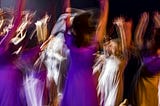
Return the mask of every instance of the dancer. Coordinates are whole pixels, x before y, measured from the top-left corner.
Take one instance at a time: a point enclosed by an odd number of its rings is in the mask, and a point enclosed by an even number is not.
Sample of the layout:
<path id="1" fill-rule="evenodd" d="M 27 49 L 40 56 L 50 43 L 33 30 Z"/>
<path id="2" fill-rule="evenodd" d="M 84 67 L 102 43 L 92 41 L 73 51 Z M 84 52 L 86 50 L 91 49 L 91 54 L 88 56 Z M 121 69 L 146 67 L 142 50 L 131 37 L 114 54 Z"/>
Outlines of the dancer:
<path id="1" fill-rule="evenodd" d="M 101 55 L 98 60 L 94 67 L 94 72 L 101 70 L 101 72 L 98 81 L 98 93 L 100 96 L 100 105 L 103 106 L 118 106 L 123 100 L 123 73 L 127 63 L 128 58 L 127 49 L 126 35 L 124 27 L 125 23 L 123 17 L 116 19 L 114 23 L 118 30 L 120 34 L 120 39 L 113 39 L 109 41 L 104 44 L 104 55 Z"/>
<path id="2" fill-rule="evenodd" d="M 15 34 L 16 31 L 18 27 L 21 22 L 21 12 L 23 9 L 24 4 L 24 0 L 18 0 L 18 5 L 19 3 L 18 11 L 16 12 L 15 19 L 13 22 L 13 28 L 4 36 L 0 42 L 0 59 L 1 57 L 0 64 L 0 76 L 1 74 L 0 81 L 0 94 L 1 92 L 0 101 L 0 105 L 5 106 L 11 106 L 15 105 L 17 106 L 21 106 L 25 105 L 24 97 L 21 95 L 24 94 L 20 91 L 22 91 L 22 84 L 23 79 L 21 71 L 17 68 L 14 62 L 15 62 L 16 57 L 13 54 L 12 56 L 13 50 L 15 48 L 11 48 L 10 44 L 10 40 L 12 39 Z"/>
<path id="3" fill-rule="evenodd" d="M 159 74 L 160 68 L 159 64 L 160 60 L 158 51 L 159 51 L 160 46 L 159 41 L 160 38 L 159 33 L 159 22 L 160 16 L 159 18 L 159 13 L 156 12 L 153 17 L 154 18 L 150 18 L 150 22 L 148 27 L 147 28 L 152 31 L 148 33 L 143 32 L 148 20 L 149 20 L 149 14 L 145 13 L 142 14 L 141 21 L 141 25 L 139 30 L 144 33 L 138 33 L 135 38 L 139 38 L 139 41 L 137 41 L 138 39 L 135 40 L 138 42 L 135 42 L 139 45 L 141 53 L 142 60 L 142 64 L 140 68 L 140 70 L 135 79 L 134 83 L 138 83 L 136 84 L 135 85 L 135 92 L 134 90 L 135 95 L 133 99 L 134 100 L 135 100 L 132 104 L 132 105 L 143 106 L 151 106 L 149 105 L 158 106 L 159 104 L 158 94 L 159 90 L 158 86 L 159 82 Z M 151 39 L 151 40 L 146 39 L 148 40 L 146 42 L 143 40 L 144 38 L 145 37 L 149 37 L 150 35 Z M 146 36 L 143 35 L 146 34 Z"/>
<path id="4" fill-rule="evenodd" d="M 43 59 L 43 61 L 47 69 L 47 70 L 48 88 L 50 92 L 49 96 L 50 100 L 50 104 L 52 104 L 57 105 L 61 100 L 63 91 L 66 78 L 66 74 L 68 69 L 69 59 L 68 60 L 69 54 L 69 50 L 66 45 L 65 42 L 64 33 L 66 29 L 66 19 L 70 16 L 71 21 L 75 15 L 80 12 L 82 12 L 82 10 L 71 8 L 67 8 L 65 13 L 60 16 L 57 21 L 52 30 L 50 37 L 42 44 L 41 49 L 43 49 L 41 56 Z"/>
<path id="5" fill-rule="evenodd" d="M 37 33 L 36 33 L 38 41 L 36 44 L 39 43 L 35 47 L 26 49 L 25 44 L 23 48 L 25 48 L 24 49 L 22 53 L 21 52 L 20 61 L 25 74 L 24 75 L 24 87 L 27 103 L 27 105 L 32 106 L 37 106 L 48 105 L 48 97 L 46 85 L 47 85 L 46 81 L 46 77 L 47 71 L 42 59 L 39 55 L 41 53 L 40 44 L 44 42 L 46 40 L 47 36 L 47 23 L 49 18 L 48 15 L 45 15 L 42 19 L 37 21 L 36 25 L 36 29 Z M 34 36 L 30 35 L 30 37 L 28 37 L 27 41 L 29 41 L 28 39 Z M 33 33 L 34 35 L 34 30 Z M 29 43 L 31 42 L 26 42 Z M 28 58 L 29 57 L 31 58 Z"/>
<path id="6" fill-rule="evenodd" d="M 92 74 L 92 67 L 94 63 L 95 56 L 93 55 L 96 51 L 98 46 L 97 41 L 101 42 L 102 38 L 103 40 L 102 30 L 104 30 L 107 23 L 100 24 L 99 29 L 100 32 L 101 30 L 101 34 L 97 32 L 97 36 L 95 36 L 96 32 L 96 28 L 95 23 L 96 19 L 93 18 L 93 14 L 89 12 L 85 12 L 83 13 L 78 15 L 73 19 L 72 28 L 73 31 L 71 35 L 66 32 L 65 39 L 66 44 L 70 51 L 70 63 L 69 70 L 67 75 L 67 79 L 65 87 L 62 101 L 61 105 L 64 106 L 98 106 L 98 100 L 96 92 L 96 88 Z M 108 10 L 107 10 L 104 16 L 104 13 L 103 16 L 103 22 L 107 22 L 106 20 L 107 18 Z M 108 9 L 108 2 L 109 1 L 105 1 L 104 3 L 106 7 L 105 9 Z"/>

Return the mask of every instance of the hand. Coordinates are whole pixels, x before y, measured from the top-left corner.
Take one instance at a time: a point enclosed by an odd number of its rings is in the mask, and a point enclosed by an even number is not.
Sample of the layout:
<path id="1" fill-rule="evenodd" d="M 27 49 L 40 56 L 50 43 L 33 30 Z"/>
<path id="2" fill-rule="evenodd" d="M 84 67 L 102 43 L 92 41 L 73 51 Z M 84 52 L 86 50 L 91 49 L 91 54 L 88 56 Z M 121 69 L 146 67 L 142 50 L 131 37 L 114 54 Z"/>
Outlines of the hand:
<path id="1" fill-rule="evenodd" d="M 145 24 L 149 21 L 149 13 L 145 12 L 143 13 L 142 14 L 140 19 L 140 23 L 141 21 L 144 25 Z"/>
<path id="2" fill-rule="evenodd" d="M 71 27 L 71 14 L 68 14 L 68 15 L 65 20 L 66 22 L 66 27 L 67 29 Z"/>
<path id="3" fill-rule="evenodd" d="M 119 17 L 115 19 L 113 23 L 114 25 L 115 23 L 118 27 L 122 27 L 125 21 L 124 17 Z"/>
<path id="4" fill-rule="evenodd" d="M 13 38 L 12 37 L 11 41 L 14 45 L 18 45 L 19 43 L 23 41 L 26 36 L 26 30 L 23 34 L 23 32 L 16 33 L 18 34 Z"/>
<path id="5" fill-rule="evenodd" d="M 47 13 L 44 17 L 44 23 L 47 23 L 50 19 L 50 17 Z"/>
<path id="6" fill-rule="evenodd" d="M 149 20 L 149 13 L 145 12 L 143 13 L 142 13 L 141 17 L 135 31 L 135 42 L 139 49 L 142 49 L 143 45 L 143 38 L 147 28 Z"/>
<path id="7" fill-rule="evenodd" d="M 128 106 L 128 100 L 126 99 L 118 106 Z"/>
<path id="8" fill-rule="evenodd" d="M 160 28 L 160 13 L 159 12 L 155 12 L 153 18 L 153 22 L 154 20 L 155 26 L 156 28 Z"/>

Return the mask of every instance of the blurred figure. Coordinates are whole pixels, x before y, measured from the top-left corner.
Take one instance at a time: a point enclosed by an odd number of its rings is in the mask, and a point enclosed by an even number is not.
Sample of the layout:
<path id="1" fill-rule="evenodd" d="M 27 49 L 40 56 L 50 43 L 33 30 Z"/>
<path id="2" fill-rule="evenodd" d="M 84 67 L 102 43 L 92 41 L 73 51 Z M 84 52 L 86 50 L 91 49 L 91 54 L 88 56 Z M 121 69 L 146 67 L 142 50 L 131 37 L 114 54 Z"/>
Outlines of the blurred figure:
<path id="1" fill-rule="evenodd" d="M 67 79 L 65 87 L 62 101 L 61 105 L 64 106 L 98 106 L 98 101 L 96 93 L 96 87 L 93 81 L 92 71 L 92 67 L 94 60 L 94 55 L 92 55 L 96 52 L 97 44 L 95 40 L 96 24 L 94 23 L 93 14 L 89 12 L 84 12 L 84 13 L 77 15 L 73 20 L 72 26 L 73 30 L 72 35 L 67 34 L 67 32 L 66 31 L 65 40 L 66 44 L 70 51 L 70 63 L 69 70 L 67 75 Z"/>
<path id="2" fill-rule="evenodd" d="M 46 15 L 40 20 L 39 20 L 35 23 L 36 25 L 36 30 L 34 31 L 33 32 L 34 35 L 33 35 L 31 34 L 26 41 L 27 44 L 24 45 L 23 48 L 24 49 L 21 54 L 19 59 L 21 63 L 19 63 L 21 66 L 24 73 L 24 87 L 27 103 L 27 105 L 32 106 L 37 106 L 48 105 L 49 97 L 48 98 L 49 94 L 47 87 L 47 70 L 43 62 L 43 59 L 41 55 L 40 55 L 42 51 L 40 47 L 40 43 L 41 45 L 47 38 L 48 32 L 47 23 L 49 18 L 48 15 Z M 36 46 L 28 48 L 25 47 L 29 42 L 35 34 L 37 38 L 37 42 L 35 42 Z M 37 33 L 34 32 L 36 31 Z M 32 18 L 31 16 L 30 18 Z"/>
<path id="3" fill-rule="evenodd" d="M 57 21 L 53 28 L 49 38 L 42 44 L 41 49 L 43 49 L 41 56 L 43 59 L 43 61 L 47 69 L 47 86 L 50 92 L 49 95 L 50 101 L 49 101 L 51 105 L 58 105 L 63 95 L 63 91 L 66 79 L 66 76 L 69 64 L 69 51 L 65 43 L 64 33 L 66 29 L 66 20 L 69 16 L 71 21 L 72 21 L 73 17 L 84 10 L 82 10 L 71 8 L 67 8 L 65 13 L 60 16 Z"/>
<path id="4" fill-rule="evenodd" d="M 119 106 L 119 105 L 123 100 L 123 73 L 127 63 L 128 59 L 127 50 L 126 38 L 124 27 L 125 23 L 123 18 L 118 18 L 114 23 L 116 28 L 120 35 L 119 34 L 120 38 L 114 39 L 112 39 L 104 44 L 104 56 L 102 55 L 103 57 L 100 63 L 103 66 L 99 67 L 100 69 L 96 68 L 96 65 L 94 71 L 94 72 L 98 69 L 98 70 L 102 70 L 101 71 L 98 81 L 98 93 L 100 96 L 100 105 L 103 106 Z"/>
<path id="5" fill-rule="evenodd" d="M 0 41 L 0 59 L 1 57 L 0 64 L 0 87 L 1 85 L 0 90 L 1 95 L 0 98 L 0 105 L 5 106 L 14 106 L 12 105 L 21 106 L 26 105 L 26 102 L 24 98 L 23 85 L 23 78 L 22 73 L 18 68 L 16 65 L 16 59 L 17 59 L 16 55 L 13 54 L 13 51 L 16 50 L 16 47 L 11 45 L 11 40 L 15 35 L 17 29 L 21 22 L 21 12 L 23 9 L 24 4 L 24 0 L 18 0 L 18 8 L 16 13 L 15 11 L 15 19 L 12 24 L 13 26 Z"/>
<path id="6" fill-rule="evenodd" d="M 136 38 L 136 44 L 140 47 L 139 50 L 141 54 L 141 61 L 142 63 L 139 71 L 135 77 L 134 84 L 135 84 L 134 87 L 135 88 L 133 92 L 134 93 L 132 105 L 141 106 L 158 106 L 159 104 L 159 93 L 158 95 L 159 89 L 159 78 L 160 64 L 159 66 L 160 60 L 158 52 L 158 51 L 160 47 L 160 43 L 159 38 L 160 40 L 159 31 L 159 15 L 157 14 L 160 14 L 156 12 L 153 16 L 154 17 L 150 17 L 150 21 L 149 18 L 149 14 L 147 13 L 143 13 L 140 20 L 139 29 L 141 33 L 137 33 L 135 37 L 140 39 L 139 40 L 139 42 Z M 144 29 L 148 23 L 147 30 L 148 29 L 146 33 Z M 148 40 L 147 38 L 151 38 L 153 40 Z M 149 25 L 148 22 L 148 20 L 149 21 Z"/>
<path id="7" fill-rule="evenodd" d="M 100 19 L 98 22 L 97 18 L 98 17 L 93 14 L 93 12 L 89 11 L 81 13 L 75 16 L 73 20 L 72 24 L 67 20 L 66 24 L 67 26 L 67 30 L 65 32 L 65 42 L 70 51 L 70 63 L 65 86 L 62 100 L 61 105 L 62 106 L 99 106 L 96 90 L 96 87 L 92 73 L 93 71 L 92 66 L 94 65 L 95 55 L 93 55 L 97 50 L 98 46 L 98 42 L 101 43 L 103 39 L 105 30 L 107 24 L 108 12 L 108 7 L 109 5 L 108 0 L 104 2 L 104 7 L 100 7 L 102 8 Z M 70 27 L 69 25 L 71 25 L 71 28 L 72 34 L 68 33 L 68 31 Z"/>

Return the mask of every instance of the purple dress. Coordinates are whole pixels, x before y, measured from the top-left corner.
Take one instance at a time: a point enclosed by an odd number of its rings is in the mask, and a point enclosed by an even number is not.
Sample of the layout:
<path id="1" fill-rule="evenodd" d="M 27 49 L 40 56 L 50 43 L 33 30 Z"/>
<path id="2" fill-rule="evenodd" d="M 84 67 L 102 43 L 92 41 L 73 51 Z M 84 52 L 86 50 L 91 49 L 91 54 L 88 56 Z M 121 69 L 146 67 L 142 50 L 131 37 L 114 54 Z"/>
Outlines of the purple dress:
<path id="1" fill-rule="evenodd" d="M 67 76 L 66 83 L 64 91 L 63 98 L 61 104 L 63 106 L 98 106 L 98 101 L 96 92 L 96 88 L 92 74 L 92 67 L 94 63 L 95 56 L 93 55 L 95 52 L 97 43 L 94 43 L 87 47 L 83 47 L 77 48 L 72 42 L 73 39 L 72 36 L 66 35 L 65 37 L 66 43 L 67 45 L 70 50 L 70 63 L 69 70 Z"/>
<path id="2" fill-rule="evenodd" d="M 27 106 L 40 106 L 48 104 L 46 103 L 48 98 L 46 86 L 46 69 L 42 63 L 36 67 L 33 66 L 33 65 L 37 59 L 39 55 L 40 50 L 40 46 L 39 45 L 32 48 L 24 50 L 20 57 L 19 61 L 22 69 L 23 69 L 25 74 L 24 73 L 24 78 L 23 82 L 24 88 L 27 104 Z"/>
<path id="3" fill-rule="evenodd" d="M 14 59 L 8 55 L 6 54 L 8 53 L 3 54 L 2 52 L 4 51 L 0 51 L 1 52 L 0 57 L 0 106 L 23 106 L 25 103 L 24 95 L 22 87 L 23 85 L 22 81 L 23 79 L 21 71 L 18 69 L 14 63 Z"/>

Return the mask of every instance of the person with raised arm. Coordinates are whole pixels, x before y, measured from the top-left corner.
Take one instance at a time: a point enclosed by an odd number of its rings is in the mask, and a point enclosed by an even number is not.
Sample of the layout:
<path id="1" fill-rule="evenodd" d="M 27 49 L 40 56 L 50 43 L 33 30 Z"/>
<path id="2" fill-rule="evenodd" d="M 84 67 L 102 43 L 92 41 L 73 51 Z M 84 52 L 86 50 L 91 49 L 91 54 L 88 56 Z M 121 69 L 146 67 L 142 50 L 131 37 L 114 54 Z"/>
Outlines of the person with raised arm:
<path id="1" fill-rule="evenodd" d="M 158 106 L 159 104 L 159 77 L 160 65 L 159 67 L 160 60 L 158 51 L 159 51 L 160 46 L 159 39 L 160 39 L 159 32 L 159 16 L 157 11 L 152 17 L 149 17 L 149 14 L 143 13 L 141 19 L 141 27 L 139 27 L 139 30 L 145 34 L 139 33 L 139 38 L 136 36 L 139 40 L 141 42 L 137 42 L 138 46 L 140 47 L 139 49 L 141 56 L 141 65 L 136 77 L 135 76 L 134 85 L 134 93 L 132 105 L 141 106 L 151 106 L 149 105 Z M 146 32 L 143 30 L 147 28 L 147 29 Z M 149 24 L 148 23 L 148 20 L 150 21 Z M 148 25 L 147 27 L 147 23 Z M 148 39 L 149 38 L 151 39 Z M 150 20 L 149 19 L 150 18 Z"/>
<path id="2" fill-rule="evenodd" d="M 101 14 L 99 22 L 98 29 L 97 28 L 97 20 L 94 15 L 93 12 L 89 11 L 84 12 L 79 14 L 75 16 L 71 25 L 71 27 L 69 26 L 66 27 L 71 28 L 72 32 L 71 34 L 70 34 L 66 32 L 65 36 L 65 40 L 66 44 L 70 51 L 70 63 L 65 86 L 62 100 L 61 105 L 62 106 L 99 106 L 98 100 L 96 92 L 96 86 L 94 82 L 94 78 L 92 74 L 93 70 L 92 67 L 94 63 L 95 57 L 94 53 L 96 52 L 98 47 L 98 43 L 96 42 L 101 42 L 103 39 L 104 33 L 102 33 L 105 29 L 107 23 L 108 7 L 108 0 L 104 0 L 104 7 L 102 7 L 103 11 Z M 103 23 L 103 25 L 101 21 L 105 22 Z M 70 25 L 68 22 L 67 25 Z"/>
<path id="3" fill-rule="evenodd" d="M 126 33 L 124 28 L 125 22 L 123 18 L 122 17 L 118 18 L 114 21 L 115 30 L 121 35 L 117 35 L 120 37 L 116 39 L 112 39 L 104 44 L 104 55 L 100 56 L 101 59 L 102 57 L 100 69 L 96 68 L 99 70 L 101 70 L 101 72 L 98 81 L 98 94 L 100 97 L 100 105 L 103 106 L 118 106 L 123 100 L 123 73 L 128 60 L 127 50 Z M 93 68 L 95 69 L 95 67 Z M 93 70 L 95 71 L 97 70 Z"/>

